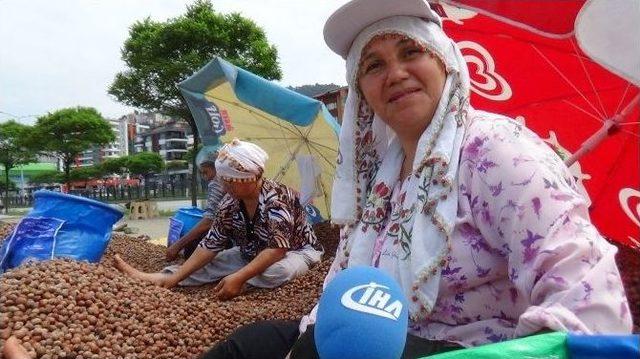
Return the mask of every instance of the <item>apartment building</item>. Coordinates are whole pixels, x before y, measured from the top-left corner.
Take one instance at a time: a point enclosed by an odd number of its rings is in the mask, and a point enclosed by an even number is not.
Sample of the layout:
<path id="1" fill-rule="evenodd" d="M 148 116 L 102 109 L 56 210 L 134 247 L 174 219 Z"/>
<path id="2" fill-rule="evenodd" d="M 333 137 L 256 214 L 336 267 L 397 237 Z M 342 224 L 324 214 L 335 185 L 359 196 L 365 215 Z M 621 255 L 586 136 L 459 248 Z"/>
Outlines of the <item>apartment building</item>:
<path id="1" fill-rule="evenodd" d="M 158 152 L 165 161 L 182 160 L 187 152 L 188 148 L 189 142 L 193 143 L 193 139 L 190 128 L 185 124 L 179 123 L 175 121 L 170 121 L 163 125 L 138 134 L 136 135 L 135 148 L 136 153 L 145 151 Z"/>
<path id="2" fill-rule="evenodd" d="M 348 91 L 348 87 L 345 86 L 340 88 L 322 93 L 314 96 L 314 98 L 324 103 L 327 108 L 332 115 L 336 118 L 337 122 L 341 124 L 342 120 L 342 116 L 344 111 L 344 107 L 346 100 Z"/>
<path id="3" fill-rule="evenodd" d="M 116 138 L 113 142 L 101 147 L 97 146 L 85 151 L 79 156 L 76 158 L 75 165 L 77 167 L 86 167 L 96 165 L 108 159 L 124 156 L 128 155 L 126 122 L 125 124 L 122 120 L 107 119 L 113 131 Z"/>

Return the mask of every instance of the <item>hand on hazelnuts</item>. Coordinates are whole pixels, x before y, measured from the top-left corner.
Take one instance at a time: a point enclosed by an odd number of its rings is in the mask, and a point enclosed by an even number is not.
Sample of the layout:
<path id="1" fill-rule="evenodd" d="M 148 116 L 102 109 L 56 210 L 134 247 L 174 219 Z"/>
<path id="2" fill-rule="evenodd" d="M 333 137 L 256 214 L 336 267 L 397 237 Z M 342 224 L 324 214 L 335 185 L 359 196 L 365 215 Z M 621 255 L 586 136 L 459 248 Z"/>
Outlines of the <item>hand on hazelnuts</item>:
<path id="1" fill-rule="evenodd" d="M 227 300 L 237 296 L 242 292 L 244 281 L 236 272 L 227 276 L 221 280 L 215 288 L 215 292 L 217 297 L 222 300 Z"/>

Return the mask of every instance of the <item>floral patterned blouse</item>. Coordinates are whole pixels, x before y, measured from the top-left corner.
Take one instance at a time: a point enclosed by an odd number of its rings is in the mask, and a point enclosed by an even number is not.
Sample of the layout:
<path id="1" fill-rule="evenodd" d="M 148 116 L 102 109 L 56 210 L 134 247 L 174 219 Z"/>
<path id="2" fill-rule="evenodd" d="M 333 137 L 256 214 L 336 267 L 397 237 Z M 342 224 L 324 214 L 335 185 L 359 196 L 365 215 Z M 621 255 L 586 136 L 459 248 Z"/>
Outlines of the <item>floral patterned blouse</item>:
<path id="1" fill-rule="evenodd" d="M 441 274 L 438 298 L 429 319 L 421 322 L 410 322 L 409 332 L 423 338 L 454 342 L 464 346 L 473 346 L 525 336 L 543 330 L 568 331 L 582 333 L 631 333 L 632 320 L 620 276 L 614 258 L 617 248 L 606 241 L 591 223 L 585 201 L 578 192 L 575 182 L 559 157 L 534 133 L 512 120 L 476 111 L 468 127 L 460 158 L 458 212 L 451 240 L 451 250 Z M 381 239 L 390 228 L 385 228 L 376 243 L 372 265 L 394 271 L 394 262 L 402 252 L 399 241 Z M 405 181 L 391 185 L 394 210 L 403 204 Z M 341 268 L 338 257 L 332 266 L 327 281 Z M 305 318 L 301 324 L 303 329 L 312 318 Z"/>
<path id="2" fill-rule="evenodd" d="M 209 232 L 201 242 L 200 246 L 210 250 L 218 252 L 234 246 L 239 246 L 243 259 L 250 261 L 260 252 L 267 248 L 285 248 L 291 250 L 298 250 L 308 244 L 317 249 L 322 249 L 306 217 L 306 212 L 300 203 L 297 195 L 289 188 L 272 180 L 264 179 L 259 197 L 257 209 L 252 221 L 250 220 L 240 200 L 234 199 L 229 193 L 223 197 L 216 216 Z"/>

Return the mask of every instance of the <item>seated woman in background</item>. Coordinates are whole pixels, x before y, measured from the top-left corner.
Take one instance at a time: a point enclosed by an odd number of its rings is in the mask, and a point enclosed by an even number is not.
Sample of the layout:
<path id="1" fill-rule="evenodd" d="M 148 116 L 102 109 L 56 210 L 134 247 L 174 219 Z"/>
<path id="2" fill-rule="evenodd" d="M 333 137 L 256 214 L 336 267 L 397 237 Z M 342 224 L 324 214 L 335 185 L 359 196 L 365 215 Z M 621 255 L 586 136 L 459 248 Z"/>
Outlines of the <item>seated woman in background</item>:
<path id="1" fill-rule="evenodd" d="M 172 261 L 176 259 L 181 251 L 185 252 L 183 257 L 188 258 L 194 252 L 202 238 L 207 234 L 215 218 L 220 203 L 225 194 L 223 184 L 217 176 L 217 172 L 215 166 L 215 161 L 217 157 L 217 151 L 212 153 L 208 153 L 198 162 L 198 168 L 201 176 L 207 183 L 207 199 L 205 211 L 202 219 L 187 233 L 167 248 L 166 255 L 167 261 Z"/>
<path id="2" fill-rule="evenodd" d="M 419 357 L 455 347 L 469 347 L 521 337 L 548 330 L 584 333 L 631 333 L 632 321 L 615 259 L 616 247 L 608 243 L 591 223 L 584 200 L 565 164 L 538 136 L 520 124 L 504 116 L 478 111 L 469 105 L 470 86 L 467 66 L 456 43 L 443 32 L 439 16 L 422 0 L 383 1 L 355 0 L 345 5 L 330 17 L 325 26 L 325 39 L 332 50 L 345 58 L 349 89 L 340 136 L 340 148 L 333 192 L 332 221 L 344 225 L 336 256 L 325 283 L 346 267 L 368 265 L 383 269 L 399 282 L 409 302 L 409 325 L 405 357 Z M 239 357 L 276 357 L 295 345 L 290 357 L 314 357 L 312 324 L 315 319 L 315 310 L 300 323 L 300 339 L 294 323 L 261 323 L 242 328 L 213 350 L 209 358 L 236 354 L 257 336 L 275 342 L 272 353 L 244 351 Z M 279 339 L 287 330 L 296 332 L 286 340 Z"/>

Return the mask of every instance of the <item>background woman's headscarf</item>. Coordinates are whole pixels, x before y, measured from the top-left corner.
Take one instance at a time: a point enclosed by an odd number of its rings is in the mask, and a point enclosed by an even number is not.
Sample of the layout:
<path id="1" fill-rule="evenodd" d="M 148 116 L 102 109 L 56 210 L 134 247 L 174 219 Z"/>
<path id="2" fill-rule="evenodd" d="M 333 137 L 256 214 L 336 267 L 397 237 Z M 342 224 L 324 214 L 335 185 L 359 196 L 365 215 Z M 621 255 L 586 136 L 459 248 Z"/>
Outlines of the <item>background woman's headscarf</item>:
<path id="1" fill-rule="evenodd" d="M 217 174 L 222 180 L 232 182 L 246 182 L 258 180 L 263 174 L 265 167 L 265 163 L 268 158 L 268 154 L 260 147 L 250 142 L 242 141 L 236 138 L 221 148 L 218 155 L 215 163 Z"/>
<path id="2" fill-rule="evenodd" d="M 407 197 L 412 209 L 403 222 L 410 234 L 406 244 L 409 255 L 398 263 L 398 279 L 410 303 L 409 313 L 413 321 L 426 317 L 432 309 L 437 297 L 441 266 L 448 252 L 448 239 L 452 231 L 457 211 L 457 181 L 458 163 L 469 106 L 469 82 L 466 64 L 456 44 L 444 34 L 439 24 L 412 16 L 393 16 L 378 21 L 362 30 L 353 42 L 347 57 L 347 80 L 349 88 L 340 136 L 340 146 L 332 202 L 332 221 L 345 226 L 341 234 L 341 241 L 334 266 L 344 267 L 363 264 L 370 265 L 375 242 L 388 218 L 383 218 L 378 226 L 374 225 L 381 208 L 388 214 L 390 193 L 381 194 L 373 188 L 395 183 L 398 179 L 402 155 L 402 150 L 393 130 L 373 113 L 358 89 L 357 76 L 362 50 L 376 36 L 386 34 L 400 34 L 412 39 L 439 58 L 445 66 L 447 77 L 441 98 L 431 123 L 420 138 L 415 156 Z"/>

